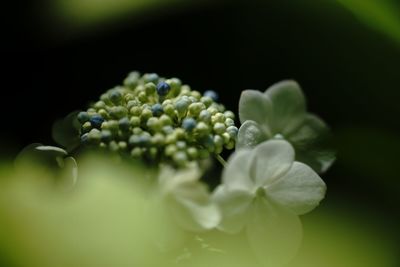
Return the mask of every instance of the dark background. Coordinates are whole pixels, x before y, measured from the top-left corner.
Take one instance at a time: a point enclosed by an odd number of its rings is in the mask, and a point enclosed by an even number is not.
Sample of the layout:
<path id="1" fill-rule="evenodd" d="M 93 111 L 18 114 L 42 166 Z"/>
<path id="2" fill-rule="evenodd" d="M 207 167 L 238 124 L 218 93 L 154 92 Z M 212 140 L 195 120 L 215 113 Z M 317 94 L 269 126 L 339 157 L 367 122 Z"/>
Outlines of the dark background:
<path id="1" fill-rule="evenodd" d="M 156 8 L 130 18 L 128 17 L 90 29 L 76 29 L 53 22 L 46 14 L 44 2 L 37 1 L 18 8 L 17 16 L 7 16 L 4 42 L 2 107 L 0 154 L 3 159 L 11 160 L 22 147 L 33 142 L 51 143 L 51 125 L 53 121 L 77 109 L 83 109 L 89 101 L 97 99 L 101 92 L 120 83 L 129 71 L 154 72 L 167 77 L 176 76 L 200 91 L 213 88 L 220 93 L 221 101 L 236 112 L 240 92 L 244 89 L 265 89 L 273 83 L 286 78 L 296 79 L 302 86 L 307 97 L 309 110 L 320 115 L 332 128 L 339 159 L 329 172 L 323 176 L 328 185 L 327 203 L 355 205 L 369 216 L 381 221 L 398 241 L 399 231 L 396 226 L 400 212 L 400 177 L 399 173 L 400 133 L 399 76 L 400 44 L 380 32 L 371 30 L 345 9 L 328 1 L 277 1 L 240 1 L 184 5 L 168 9 Z"/>

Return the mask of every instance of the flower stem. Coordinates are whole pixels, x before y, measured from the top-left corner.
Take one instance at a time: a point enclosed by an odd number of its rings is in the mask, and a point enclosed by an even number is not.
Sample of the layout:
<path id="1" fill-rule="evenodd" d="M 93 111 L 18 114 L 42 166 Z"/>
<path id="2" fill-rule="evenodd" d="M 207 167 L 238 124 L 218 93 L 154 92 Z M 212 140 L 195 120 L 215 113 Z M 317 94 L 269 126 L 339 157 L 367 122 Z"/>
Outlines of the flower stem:
<path id="1" fill-rule="evenodd" d="M 219 155 L 215 155 L 216 158 L 221 164 L 224 168 L 227 166 L 227 162 Z"/>

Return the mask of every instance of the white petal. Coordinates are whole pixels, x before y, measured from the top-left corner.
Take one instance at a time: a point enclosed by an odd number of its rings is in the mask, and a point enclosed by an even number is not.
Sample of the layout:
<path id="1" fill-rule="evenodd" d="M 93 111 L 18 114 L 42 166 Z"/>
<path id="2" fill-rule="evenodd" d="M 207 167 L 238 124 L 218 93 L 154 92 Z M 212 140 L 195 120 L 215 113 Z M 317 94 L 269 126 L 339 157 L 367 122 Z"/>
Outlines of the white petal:
<path id="1" fill-rule="evenodd" d="M 200 175 L 201 174 L 198 168 L 195 165 L 190 168 L 178 171 L 173 170 L 172 168 L 164 167 L 161 170 L 159 180 L 161 190 L 165 198 L 166 204 L 172 213 L 174 218 L 180 226 L 189 231 L 200 231 L 214 228 L 219 224 L 221 217 L 220 213 L 216 204 L 212 203 L 210 195 L 206 186 L 199 181 Z"/>
<path id="2" fill-rule="evenodd" d="M 252 152 L 250 150 L 246 150 L 242 149 L 243 150 L 235 151 L 229 159 L 226 168 L 224 168 L 222 175 L 222 183 L 230 188 L 234 188 L 244 190 L 252 190 L 254 187 L 254 182 L 250 178 L 250 164 L 251 156 Z"/>
<path id="3" fill-rule="evenodd" d="M 44 152 L 54 153 L 55 155 L 64 156 L 68 155 L 68 153 L 63 149 L 58 147 L 50 146 L 37 146 L 36 149 L 40 151 L 46 151 Z"/>
<path id="4" fill-rule="evenodd" d="M 295 161 L 290 170 L 275 183 L 266 188 L 268 196 L 291 210 L 297 214 L 303 214 L 308 212 L 315 208 L 324 197 L 326 189 L 326 185 L 318 175 L 318 174 L 305 164 Z"/>
<path id="5" fill-rule="evenodd" d="M 236 149 L 249 148 L 253 148 L 260 143 L 269 139 L 268 135 L 265 133 L 260 125 L 254 121 L 250 120 L 246 120 L 240 127 L 238 133 L 237 140 Z"/>
<path id="6" fill-rule="evenodd" d="M 241 124 L 248 120 L 251 120 L 256 122 L 263 127 L 266 132 L 270 132 L 270 127 L 269 125 L 272 118 L 272 104 L 270 99 L 263 93 L 256 90 L 246 90 L 241 93 L 241 96 L 239 102 L 239 117 Z"/>
<path id="7" fill-rule="evenodd" d="M 181 227 L 187 230 L 192 231 L 200 231 L 209 230 L 215 228 L 219 224 L 221 219 L 221 215 L 217 206 L 213 203 L 209 201 L 198 202 L 194 199 L 186 198 L 175 194 L 174 199 L 169 199 L 168 204 L 174 218 Z"/>
<path id="8" fill-rule="evenodd" d="M 284 135 L 284 136 L 288 135 L 298 128 L 302 123 L 304 121 L 306 109 L 305 100 L 304 96 L 297 82 L 291 80 L 287 80 L 275 84 L 268 88 L 265 94 L 272 100 L 274 118 L 273 125 L 273 130 L 275 134 L 279 133 Z"/>
<path id="9" fill-rule="evenodd" d="M 250 246 L 259 260 L 266 266 L 278 267 L 286 264 L 295 256 L 301 243 L 302 237 L 302 227 L 298 216 L 286 209 L 270 202 L 263 198 L 258 198 L 254 203 L 252 211 L 249 216 L 249 220 L 246 227 L 246 232 Z"/>
<path id="10" fill-rule="evenodd" d="M 247 215 L 252 199 L 254 198 L 249 192 L 241 190 L 229 189 L 225 186 L 218 186 L 214 193 L 213 198 L 214 202 L 218 205 L 222 214 L 222 219 L 220 224 L 218 228 L 226 232 L 231 233 L 236 233 L 240 231 L 246 223 L 247 219 Z"/>
<path id="11" fill-rule="evenodd" d="M 251 158 L 251 176 L 257 186 L 264 186 L 268 185 L 272 183 L 276 180 L 282 175 L 289 170 L 294 160 L 295 153 L 293 147 L 287 141 L 283 140 L 269 140 L 257 146 L 254 151 Z"/>

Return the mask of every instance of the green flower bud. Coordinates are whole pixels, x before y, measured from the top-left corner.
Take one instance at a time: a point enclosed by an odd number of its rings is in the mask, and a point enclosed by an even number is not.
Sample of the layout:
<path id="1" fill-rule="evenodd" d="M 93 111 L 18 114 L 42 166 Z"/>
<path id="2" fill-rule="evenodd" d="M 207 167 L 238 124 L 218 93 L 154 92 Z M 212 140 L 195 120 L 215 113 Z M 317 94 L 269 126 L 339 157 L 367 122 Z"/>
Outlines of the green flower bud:
<path id="1" fill-rule="evenodd" d="M 154 132 L 157 132 L 161 130 L 162 126 L 162 125 L 158 118 L 154 117 L 150 117 L 152 118 L 149 118 L 146 124 L 146 126 Z"/>
<path id="2" fill-rule="evenodd" d="M 140 116 L 142 112 L 142 108 L 139 106 L 133 106 L 130 110 L 130 114 L 132 114 L 134 116 Z"/>
<path id="3" fill-rule="evenodd" d="M 168 135 L 167 134 L 165 141 L 167 144 L 175 144 L 177 140 L 177 138 L 175 134 L 173 133 Z"/>
<path id="4" fill-rule="evenodd" d="M 90 122 L 85 122 L 82 126 L 82 132 L 84 132 L 84 133 L 89 131 L 93 128 Z"/>
<path id="5" fill-rule="evenodd" d="M 225 145 L 225 148 L 228 149 L 233 149 L 235 146 L 235 142 L 232 140 L 228 142 L 229 143 Z"/>
<path id="6" fill-rule="evenodd" d="M 210 154 L 208 150 L 206 149 L 202 149 L 198 151 L 199 157 L 201 159 L 205 159 L 209 158 Z"/>
<path id="7" fill-rule="evenodd" d="M 189 101 L 183 98 L 181 98 L 175 103 L 175 107 L 179 114 L 182 116 L 185 114 L 189 106 Z"/>
<path id="8" fill-rule="evenodd" d="M 222 147 L 224 143 L 224 141 L 223 137 L 222 137 L 219 135 L 215 135 L 213 139 L 215 145 L 218 146 Z"/>
<path id="9" fill-rule="evenodd" d="M 102 130 L 101 133 L 101 140 L 104 142 L 110 142 L 112 139 L 113 135 L 111 131 L 109 130 Z"/>
<path id="10" fill-rule="evenodd" d="M 126 117 L 123 118 L 118 121 L 119 125 L 119 128 L 124 131 L 128 131 L 130 127 L 130 120 Z"/>
<path id="11" fill-rule="evenodd" d="M 154 159 L 156 158 L 158 153 L 158 149 L 155 147 L 151 147 L 149 150 L 149 154 L 150 158 Z"/>
<path id="12" fill-rule="evenodd" d="M 151 109 L 147 108 L 143 109 L 140 117 L 142 122 L 144 122 L 148 120 L 148 119 L 152 117 L 153 114 L 152 113 Z"/>
<path id="13" fill-rule="evenodd" d="M 142 149 L 140 147 L 136 147 L 132 149 L 131 152 L 131 156 L 135 158 L 139 158 L 141 157 L 143 153 L 142 154 Z"/>
<path id="14" fill-rule="evenodd" d="M 122 94 L 117 90 L 115 89 L 109 92 L 109 98 L 113 104 L 114 103 L 116 105 L 120 104 L 120 103 L 122 99 Z"/>
<path id="15" fill-rule="evenodd" d="M 140 127 L 136 127 L 132 129 L 132 133 L 135 135 L 138 135 L 142 133 L 143 131 Z"/>
<path id="16" fill-rule="evenodd" d="M 131 135 L 129 139 L 129 143 L 131 146 L 135 146 L 139 145 L 140 141 L 140 136 L 138 135 Z"/>
<path id="17" fill-rule="evenodd" d="M 125 78 L 123 82 L 124 86 L 129 87 L 127 88 L 133 89 L 137 86 L 140 76 L 141 75 L 137 72 L 130 72 L 126 78 Z"/>
<path id="18" fill-rule="evenodd" d="M 118 119 L 123 117 L 127 115 L 128 111 L 125 107 L 121 106 L 115 106 L 110 108 L 110 113 L 109 111 L 110 115 L 114 118 L 116 118 Z"/>
<path id="19" fill-rule="evenodd" d="M 224 116 L 227 118 L 229 118 L 233 120 L 235 119 L 235 116 L 233 112 L 228 110 L 229 111 L 225 111 L 224 114 Z"/>
<path id="20" fill-rule="evenodd" d="M 227 144 L 230 140 L 231 142 L 231 137 L 229 133 L 225 132 L 222 134 L 222 136 L 224 140 L 224 144 Z"/>
<path id="21" fill-rule="evenodd" d="M 211 113 L 207 110 L 202 110 L 199 115 L 199 119 L 204 122 L 208 124 L 209 123 L 211 122 Z"/>
<path id="22" fill-rule="evenodd" d="M 140 117 L 136 116 L 132 116 L 130 119 L 130 124 L 132 127 L 136 127 L 140 126 L 141 120 L 140 122 Z"/>
<path id="23" fill-rule="evenodd" d="M 213 100 L 209 97 L 205 97 L 207 96 L 203 97 L 199 100 L 208 108 L 213 102 Z"/>
<path id="24" fill-rule="evenodd" d="M 127 148 L 128 147 L 126 142 L 124 141 L 119 141 L 118 144 L 119 149 L 122 150 L 126 150 Z"/>
<path id="25" fill-rule="evenodd" d="M 148 101 L 148 99 L 146 93 L 147 92 L 140 92 L 138 96 L 139 101 L 141 101 L 143 103 Z"/>
<path id="26" fill-rule="evenodd" d="M 223 134 L 225 132 L 226 128 L 224 124 L 220 122 L 216 122 L 218 123 L 215 123 L 213 129 L 215 133 L 219 134 Z"/>
<path id="27" fill-rule="evenodd" d="M 233 126 L 236 124 L 234 122 L 233 119 L 227 118 L 226 117 L 225 122 L 226 127 Z"/>
<path id="28" fill-rule="evenodd" d="M 162 126 L 171 125 L 173 124 L 172 120 L 168 115 L 164 114 L 162 115 L 161 115 L 159 119 L 162 125 Z"/>
<path id="29" fill-rule="evenodd" d="M 200 92 L 193 90 L 190 95 L 196 98 L 197 101 L 200 100 L 201 96 L 202 96 Z"/>
<path id="30" fill-rule="evenodd" d="M 113 132 L 117 132 L 119 129 L 119 125 L 118 121 L 114 120 L 111 120 L 107 122 L 107 124 L 104 129 L 108 129 Z"/>
<path id="31" fill-rule="evenodd" d="M 119 149 L 119 147 L 116 141 L 111 141 L 108 146 L 110 150 L 110 151 L 115 152 L 117 152 Z"/>
<path id="32" fill-rule="evenodd" d="M 197 116 L 198 116 L 201 111 L 205 109 L 205 105 L 203 103 L 199 102 L 195 103 L 193 103 L 189 105 L 189 111 L 192 115 Z"/>
<path id="33" fill-rule="evenodd" d="M 186 153 L 182 151 L 180 151 L 176 152 L 173 156 L 173 159 L 175 163 L 179 166 L 183 166 L 188 162 L 188 158 Z"/>
<path id="34" fill-rule="evenodd" d="M 163 109 L 166 105 L 170 104 L 173 104 L 173 101 L 171 99 L 167 99 L 162 102 L 162 105 Z"/>
<path id="35" fill-rule="evenodd" d="M 129 93 L 128 93 L 124 96 L 125 102 L 128 102 L 134 100 L 134 98 L 135 98 L 133 94 Z"/>
<path id="36" fill-rule="evenodd" d="M 107 119 L 109 118 L 109 113 L 104 109 L 100 109 L 98 112 L 98 113 L 102 118 Z"/>
<path id="37" fill-rule="evenodd" d="M 94 104 L 94 108 L 97 109 L 97 110 L 106 108 L 106 103 L 105 105 L 104 101 L 99 101 Z"/>
<path id="38" fill-rule="evenodd" d="M 185 138 L 185 130 L 181 128 L 176 128 L 175 130 L 174 128 L 174 133 L 177 139 L 181 139 Z"/>
<path id="39" fill-rule="evenodd" d="M 180 150 L 184 150 L 186 147 L 186 142 L 184 141 L 177 141 L 176 143 L 176 147 Z"/>
<path id="40" fill-rule="evenodd" d="M 174 155 L 177 151 L 177 147 L 173 144 L 170 144 L 165 147 L 165 151 L 164 152 L 166 156 L 170 157 Z"/>
<path id="41" fill-rule="evenodd" d="M 101 140 L 102 134 L 101 136 L 101 132 L 97 129 L 91 129 L 89 133 L 88 134 L 87 139 L 89 143 L 94 144 L 99 144 Z"/>
<path id="42" fill-rule="evenodd" d="M 181 89 L 180 95 L 190 95 L 191 90 L 189 85 L 183 85 L 182 84 Z"/>
<path id="43" fill-rule="evenodd" d="M 131 100 L 127 102 L 127 109 L 130 110 L 131 114 L 132 112 L 132 108 L 135 107 L 139 106 L 140 105 L 139 101 L 135 100 Z"/>
<path id="44" fill-rule="evenodd" d="M 166 104 L 163 108 L 165 114 L 171 117 L 171 118 L 174 117 L 175 117 L 175 109 L 173 105 L 171 104 Z"/>
<path id="45" fill-rule="evenodd" d="M 227 133 L 233 138 L 231 139 L 236 139 L 238 132 L 238 128 L 235 126 L 229 126 L 226 131 L 227 131 Z"/>
<path id="46" fill-rule="evenodd" d="M 151 83 L 147 83 L 145 86 L 145 92 L 147 96 L 154 95 L 156 91 L 156 85 L 154 83 L 150 82 Z"/>
<path id="47" fill-rule="evenodd" d="M 197 159 L 199 155 L 198 149 L 194 147 L 188 147 L 186 151 L 188 155 L 191 159 Z"/>
<path id="48" fill-rule="evenodd" d="M 211 117 L 211 121 L 213 125 L 214 124 L 218 122 L 223 123 L 225 122 L 225 116 L 221 113 L 219 112 L 217 113 Z"/>
<path id="49" fill-rule="evenodd" d="M 164 144 L 165 140 L 165 139 L 164 135 L 160 133 L 156 133 L 152 138 L 151 140 L 152 144 L 158 146 L 162 146 Z"/>
<path id="50" fill-rule="evenodd" d="M 210 128 L 207 124 L 203 122 L 199 122 L 199 124 L 198 122 L 195 128 L 195 131 L 198 135 L 203 136 L 207 135 L 208 133 L 209 135 L 210 129 Z"/>
<path id="51" fill-rule="evenodd" d="M 218 113 L 218 111 L 215 107 L 211 106 L 207 108 L 207 111 L 212 115 L 216 115 L 214 114 Z"/>

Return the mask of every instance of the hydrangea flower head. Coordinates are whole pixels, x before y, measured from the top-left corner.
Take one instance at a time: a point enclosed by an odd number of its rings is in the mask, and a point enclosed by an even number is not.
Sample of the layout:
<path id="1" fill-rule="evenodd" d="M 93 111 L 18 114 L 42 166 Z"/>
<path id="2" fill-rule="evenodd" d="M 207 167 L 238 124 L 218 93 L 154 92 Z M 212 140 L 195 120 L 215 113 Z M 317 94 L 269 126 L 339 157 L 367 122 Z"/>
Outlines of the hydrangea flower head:
<path id="1" fill-rule="evenodd" d="M 137 72 L 131 72 L 124 81 L 123 85 L 111 89 L 101 95 L 100 99 L 85 111 L 78 113 L 77 118 L 80 124 L 80 145 L 86 145 L 104 148 L 155 163 L 168 162 L 175 166 L 182 167 L 192 161 L 208 158 L 212 154 L 220 154 L 224 148 L 233 149 L 235 145 L 238 130 L 234 123 L 234 114 L 226 110 L 222 104 L 216 102 L 218 95 L 213 91 L 206 91 L 205 96 L 199 92 L 191 89 L 188 85 L 183 85 L 178 78 L 165 79 L 153 73 L 141 75 Z"/>

